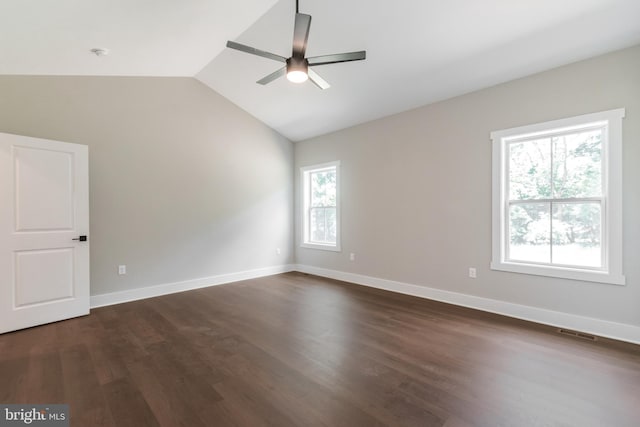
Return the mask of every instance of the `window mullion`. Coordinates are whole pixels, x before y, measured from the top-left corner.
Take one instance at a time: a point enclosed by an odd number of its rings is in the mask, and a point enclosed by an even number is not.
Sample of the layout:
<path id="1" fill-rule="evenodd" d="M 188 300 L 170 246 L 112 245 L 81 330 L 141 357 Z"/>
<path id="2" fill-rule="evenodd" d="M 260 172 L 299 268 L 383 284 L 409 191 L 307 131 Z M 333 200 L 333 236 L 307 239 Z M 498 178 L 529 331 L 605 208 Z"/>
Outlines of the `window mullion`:
<path id="1" fill-rule="evenodd" d="M 606 202 L 604 196 L 600 202 L 600 239 L 601 245 L 603 249 L 601 252 L 601 265 L 608 270 L 610 268 L 608 259 L 609 255 L 609 237 L 608 233 L 605 233 L 605 228 L 608 224 L 608 219 L 606 216 Z"/>
<path id="2" fill-rule="evenodd" d="M 309 204 L 308 215 L 307 238 L 308 242 L 313 240 L 311 232 L 312 216 L 312 212 L 313 208 L 312 203 L 313 194 L 312 196 L 313 186 L 313 174 L 311 171 L 309 174 L 309 187 L 308 189 L 309 193 L 308 206 Z"/>
<path id="3" fill-rule="evenodd" d="M 538 203 L 548 203 L 552 202 L 559 203 L 576 203 L 597 202 L 601 202 L 603 198 L 601 197 L 585 197 L 583 198 L 565 198 L 543 199 L 533 199 L 511 200 L 507 200 L 509 205 L 525 204 Z"/>
<path id="4" fill-rule="evenodd" d="M 327 206 L 323 207 L 324 217 L 324 241 L 327 242 L 329 241 L 328 236 L 328 230 L 327 211 Z"/>
<path id="5" fill-rule="evenodd" d="M 550 192 L 551 200 L 549 203 L 549 246 L 550 250 L 549 259 L 550 264 L 553 264 L 554 257 L 553 256 L 553 242 L 554 244 L 553 235 L 553 216 L 554 210 L 553 201 L 555 197 L 555 187 L 554 180 L 555 176 L 554 171 L 555 164 L 554 163 L 554 138 L 552 135 L 549 139 L 550 153 Z"/>
<path id="6" fill-rule="evenodd" d="M 502 254 L 505 260 L 509 260 L 511 256 L 510 253 L 510 234 L 511 230 L 510 211 L 510 188 L 511 184 L 510 179 L 510 146 L 507 142 L 501 149 L 501 160 L 504 165 L 504 175 L 501 179 L 501 192 L 505 192 L 501 195 L 502 201 L 505 200 L 507 201 L 502 208 L 504 217 L 502 219 L 503 224 L 501 226 L 504 235 L 502 239 Z"/>
<path id="7" fill-rule="evenodd" d="M 549 204 L 549 213 L 550 239 L 549 243 L 550 251 L 550 264 L 553 264 L 553 252 L 554 254 L 553 247 L 553 219 L 554 207 L 554 203 L 552 200 Z"/>

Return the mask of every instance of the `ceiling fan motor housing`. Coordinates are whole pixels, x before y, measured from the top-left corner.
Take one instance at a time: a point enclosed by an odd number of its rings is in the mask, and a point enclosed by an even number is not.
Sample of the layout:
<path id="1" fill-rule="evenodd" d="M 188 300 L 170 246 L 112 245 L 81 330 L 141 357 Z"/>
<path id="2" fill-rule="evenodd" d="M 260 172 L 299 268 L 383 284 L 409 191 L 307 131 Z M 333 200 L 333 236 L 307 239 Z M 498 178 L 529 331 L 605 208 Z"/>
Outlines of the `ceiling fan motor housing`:
<path id="1" fill-rule="evenodd" d="M 287 73 L 298 71 L 308 73 L 308 66 L 309 66 L 307 58 L 303 58 L 292 56 L 291 58 L 287 59 L 286 63 L 287 69 Z"/>

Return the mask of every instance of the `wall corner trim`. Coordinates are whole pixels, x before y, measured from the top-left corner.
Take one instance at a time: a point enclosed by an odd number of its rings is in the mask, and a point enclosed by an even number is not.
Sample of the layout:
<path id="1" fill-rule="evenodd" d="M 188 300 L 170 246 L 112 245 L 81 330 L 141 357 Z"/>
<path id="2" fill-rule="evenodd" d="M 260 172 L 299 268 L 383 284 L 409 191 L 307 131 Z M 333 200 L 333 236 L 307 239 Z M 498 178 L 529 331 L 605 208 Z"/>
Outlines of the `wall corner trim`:
<path id="1" fill-rule="evenodd" d="M 190 280 L 156 285 L 113 292 L 104 294 L 92 295 L 90 298 L 90 308 L 94 308 L 123 303 L 175 293 L 235 282 L 288 272 L 295 270 L 295 265 L 289 264 L 280 265 L 237 272 Z"/>
<path id="2" fill-rule="evenodd" d="M 542 324 L 585 332 L 599 336 L 636 344 L 640 344 L 640 327 L 628 324 L 614 322 L 555 311 L 497 300 L 417 285 L 351 273 L 299 264 L 294 266 L 295 270 L 300 272 L 390 291 L 475 309 Z"/>

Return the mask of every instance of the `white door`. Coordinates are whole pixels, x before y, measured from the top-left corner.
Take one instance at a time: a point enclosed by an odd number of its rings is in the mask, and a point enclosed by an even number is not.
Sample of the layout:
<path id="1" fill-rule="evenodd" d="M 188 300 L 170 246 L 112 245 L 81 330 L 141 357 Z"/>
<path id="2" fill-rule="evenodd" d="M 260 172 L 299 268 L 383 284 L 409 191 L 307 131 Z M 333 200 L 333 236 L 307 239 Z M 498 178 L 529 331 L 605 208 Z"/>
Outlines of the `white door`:
<path id="1" fill-rule="evenodd" d="M 0 133 L 0 333 L 89 314 L 89 242 L 79 237 L 89 235 L 88 185 L 88 146 Z"/>

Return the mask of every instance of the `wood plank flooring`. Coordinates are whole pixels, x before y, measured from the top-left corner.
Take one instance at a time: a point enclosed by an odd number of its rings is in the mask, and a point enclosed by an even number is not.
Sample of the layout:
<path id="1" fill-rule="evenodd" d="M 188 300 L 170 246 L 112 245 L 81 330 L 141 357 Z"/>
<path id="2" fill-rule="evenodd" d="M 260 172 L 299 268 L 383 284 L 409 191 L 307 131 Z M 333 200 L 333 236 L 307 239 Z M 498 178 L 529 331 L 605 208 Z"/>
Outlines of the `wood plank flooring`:
<path id="1" fill-rule="evenodd" d="M 296 273 L 290 273 L 96 309 L 88 316 L 0 336 L 0 403 L 69 403 L 72 426 L 351 426 L 435 426 L 458 427 L 481 426 L 640 426 L 640 347 L 602 339 L 594 343 L 557 334 L 552 328 L 435 302 Z"/>

